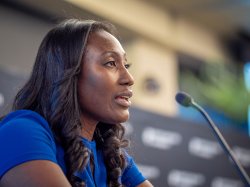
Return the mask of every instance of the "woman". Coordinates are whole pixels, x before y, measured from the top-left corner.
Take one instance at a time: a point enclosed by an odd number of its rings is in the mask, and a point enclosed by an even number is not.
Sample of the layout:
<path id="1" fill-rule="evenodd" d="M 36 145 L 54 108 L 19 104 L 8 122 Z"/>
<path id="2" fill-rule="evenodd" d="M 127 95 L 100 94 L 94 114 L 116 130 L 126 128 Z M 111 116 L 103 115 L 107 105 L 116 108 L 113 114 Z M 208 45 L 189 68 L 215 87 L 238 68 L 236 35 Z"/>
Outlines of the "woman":
<path id="1" fill-rule="evenodd" d="M 0 127 L 0 149 L 5 151 L 0 154 L 0 187 L 7 187 L 23 186 L 36 187 L 44 186 L 51 187 L 85 186 L 89 187 L 96 186 L 100 187 L 109 186 L 129 186 L 148 187 L 153 186 L 142 175 L 130 156 L 123 149 L 128 146 L 128 141 L 124 139 L 124 128 L 119 124 L 128 120 L 129 115 L 130 99 L 132 95 L 131 87 L 134 83 L 133 77 L 128 71 L 129 65 L 126 59 L 125 51 L 115 36 L 114 27 L 110 24 L 93 21 L 83 21 L 72 19 L 60 24 L 49 32 L 41 43 L 30 79 L 17 95 L 13 107 L 14 111 L 1 120 Z"/>

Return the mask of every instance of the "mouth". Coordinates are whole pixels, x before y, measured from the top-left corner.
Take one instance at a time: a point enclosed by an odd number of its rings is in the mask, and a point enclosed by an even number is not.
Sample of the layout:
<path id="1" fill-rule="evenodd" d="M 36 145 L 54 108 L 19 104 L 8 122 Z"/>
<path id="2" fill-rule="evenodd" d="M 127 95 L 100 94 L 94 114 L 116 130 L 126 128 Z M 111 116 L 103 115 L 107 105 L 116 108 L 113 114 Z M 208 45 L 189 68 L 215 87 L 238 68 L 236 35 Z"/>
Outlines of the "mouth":
<path id="1" fill-rule="evenodd" d="M 132 91 L 126 91 L 128 92 L 124 92 L 119 94 L 115 97 L 115 102 L 119 105 L 125 107 L 130 107 L 131 105 L 131 103 L 130 98 L 131 98 L 133 94 L 132 95 Z"/>

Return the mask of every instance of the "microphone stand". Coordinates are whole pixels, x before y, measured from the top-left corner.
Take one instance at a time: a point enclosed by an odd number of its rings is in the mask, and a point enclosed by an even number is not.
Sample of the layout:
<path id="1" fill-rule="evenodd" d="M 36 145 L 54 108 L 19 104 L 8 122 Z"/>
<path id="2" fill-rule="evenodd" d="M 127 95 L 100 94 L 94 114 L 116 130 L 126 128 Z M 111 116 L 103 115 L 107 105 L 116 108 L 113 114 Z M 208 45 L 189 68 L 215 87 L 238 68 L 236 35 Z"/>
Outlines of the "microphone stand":
<path id="1" fill-rule="evenodd" d="M 250 180 L 246 172 L 240 163 L 236 158 L 233 152 L 222 135 L 219 130 L 213 122 L 209 116 L 206 112 L 205 110 L 192 100 L 191 101 L 190 106 L 191 106 L 197 109 L 204 117 L 210 126 L 214 134 L 218 140 L 220 144 L 224 150 L 229 156 L 233 162 L 239 174 L 242 179 L 242 180 L 246 186 L 246 187 L 250 187 Z"/>

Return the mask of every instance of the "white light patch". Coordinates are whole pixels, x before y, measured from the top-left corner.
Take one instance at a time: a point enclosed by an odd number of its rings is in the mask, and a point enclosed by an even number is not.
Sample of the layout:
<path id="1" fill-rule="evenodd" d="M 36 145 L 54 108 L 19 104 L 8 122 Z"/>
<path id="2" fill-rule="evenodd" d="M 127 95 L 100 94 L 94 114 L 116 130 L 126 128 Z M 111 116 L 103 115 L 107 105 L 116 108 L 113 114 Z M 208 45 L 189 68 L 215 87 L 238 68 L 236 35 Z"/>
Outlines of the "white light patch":
<path id="1" fill-rule="evenodd" d="M 169 174 L 167 178 L 167 179 L 169 186 L 176 187 L 188 187 L 205 186 L 203 185 L 205 181 L 205 176 L 199 173 L 196 173 L 188 171 L 176 170 L 171 170 Z"/>
<path id="2" fill-rule="evenodd" d="M 250 167 L 250 151 L 249 149 L 241 148 L 242 147 L 235 146 L 233 149 L 233 150 L 235 154 L 235 155 L 240 162 L 244 167 Z"/>
<path id="3" fill-rule="evenodd" d="M 0 93 L 0 107 L 3 106 L 5 101 L 3 100 L 5 100 L 3 95 L 4 94 Z"/>
<path id="4" fill-rule="evenodd" d="M 160 169 L 158 167 L 154 166 L 139 164 L 137 164 L 137 165 L 139 169 L 142 173 L 147 179 L 155 179 L 159 178 L 160 174 Z"/>
<path id="5" fill-rule="evenodd" d="M 188 145 L 188 150 L 191 155 L 192 155 L 206 159 L 211 159 L 218 155 L 222 152 L 222 150 L 220 146 L 217 142 L 197 137 L 193 137 L 190 141 Z"/>
<path id="6" fill-rule="evenodd" d="M 232 179 L 219 177 L 217 177 L 213 179 L 211 183 L 211 187 L 243 187 L 243 185 L 240 181 Z"/>
<path id="7" fill-rule="evenodd" d="M 125 128 L 125 135 L 130 135 L 134 132 L 134 128 L 132 124 L 130 122 L 126 122 L 122 124 Z"/>
<path id="8" fill-rule="evenodd" d="M 178 133 L 155 128 L 149 127 L 147 127 L 143 130 L 142 135 L 142 142 L 147 146 L 156 148 L 160 149 L 165 150 L 172 148 L 172 147 L 180 144 L 182 140 L 182 136 Z"/>

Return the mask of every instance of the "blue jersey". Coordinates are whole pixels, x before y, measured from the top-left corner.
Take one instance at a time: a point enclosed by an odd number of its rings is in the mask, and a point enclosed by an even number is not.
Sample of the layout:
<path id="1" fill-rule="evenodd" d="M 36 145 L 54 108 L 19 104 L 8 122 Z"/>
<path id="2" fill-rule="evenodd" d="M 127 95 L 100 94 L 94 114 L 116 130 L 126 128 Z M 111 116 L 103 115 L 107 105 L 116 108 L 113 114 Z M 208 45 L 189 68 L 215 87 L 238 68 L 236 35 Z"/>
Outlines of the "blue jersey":
<path id="1" fill-rule="evenodd" d="M 0 150 L 2 150 L 0 153 L 0 179 L 7 171 L 16 166 L 25 162 L 33 160 L 49 160 L 59 165 L 65 174 L 66 170 L 64 159 L 64 151 L 62 147 L 56 143 L 51 130 L 46 120 L 42 116 L 35 112 L 28 110 L 19 110 L 8 114 L 0 123 Z M 82 139 L 83 143 L 90 151 L 93 157 L 95 169 L 93 176 L 89 162 L 82 172 L 77 172 L 75 175 L 82 179 L 85 183 L 87 187 L 99 186 L 103 187 L 107 186 L 107 174 L 102 151 L 96 148 L 96 144 L 95 141 L 89 141 L 83 137 Z M 128 187 L 134 187 L 145 181 L 145 179 L 138 169 L 131 156 L 130 157 L 126 152 L 127 166 L 123 172 L 121 178 L 122 184 Z"/>

